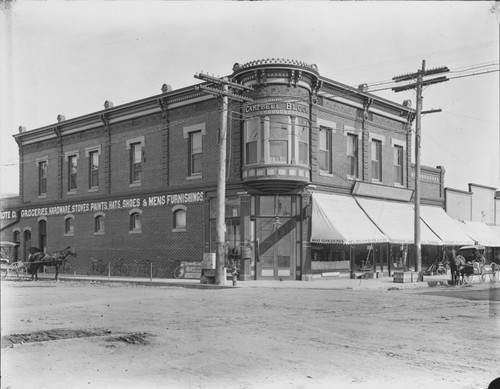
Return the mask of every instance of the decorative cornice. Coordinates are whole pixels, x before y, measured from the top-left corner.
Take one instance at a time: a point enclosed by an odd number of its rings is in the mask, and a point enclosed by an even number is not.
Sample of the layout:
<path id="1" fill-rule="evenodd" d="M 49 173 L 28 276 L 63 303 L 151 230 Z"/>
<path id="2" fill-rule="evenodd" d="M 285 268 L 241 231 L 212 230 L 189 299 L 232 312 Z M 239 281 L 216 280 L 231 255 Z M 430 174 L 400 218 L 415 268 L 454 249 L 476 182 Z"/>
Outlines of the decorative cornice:
<path id="1" fill-rule="evenodd" d="M 291 59 L 267 58 L 268 59 L 263 59 L 251 61 L 241 65 L 237 62 L 233 67 L 233 72 L 237 72 L 241 70 L 258 66 L 273 65 L 290 65 L 300 67 L 307 68 L 315 72 L 319 71 L 315 64 L 308 64 L 304 62 Z"/>

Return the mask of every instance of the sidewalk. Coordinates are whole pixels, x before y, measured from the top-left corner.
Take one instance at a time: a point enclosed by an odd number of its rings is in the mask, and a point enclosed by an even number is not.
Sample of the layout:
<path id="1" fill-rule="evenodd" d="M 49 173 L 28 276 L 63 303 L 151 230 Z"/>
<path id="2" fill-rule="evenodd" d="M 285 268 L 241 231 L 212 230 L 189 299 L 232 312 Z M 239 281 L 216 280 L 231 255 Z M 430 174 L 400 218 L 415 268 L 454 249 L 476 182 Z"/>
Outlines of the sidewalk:
<path id="1" fill-rule="evenodd" d="M 175 279 L 128 277 L 118 277 L 75 275 L 59 274 L 59 279 L 69 281 L 80 281 L 101 282 L 105 283 L 114 282 L 132 283 L 137 284 L 155 286 L 183 287 L 187 288 L 208 289 L 237 288 L 242 288 L 309 289 L 325 289 L 382 290 L 392 290 L 411 289 L 433 287 L 441 285 L 447 285 L 448 281 L 448 277 L 444 276 L 424 276 L 424 281 L 420 282 L 398 283 L 394 282 L 392 277 L 387 277 L 375 279 L 361 279 L 339 278 L 320 279 L 311 281 L 303 281 L 287 280 L 283 281 L 275 280 L 261 280 L 237 281 L 236 287 L 232 285 L 232 281 L 227 280 L 226 285 L 205 284 L 201 284 L 199 279 Z M 39 274 L 40 279 L 50 280 L 54 278 L 54 274 L 49 273 L 45 274 Z"/>

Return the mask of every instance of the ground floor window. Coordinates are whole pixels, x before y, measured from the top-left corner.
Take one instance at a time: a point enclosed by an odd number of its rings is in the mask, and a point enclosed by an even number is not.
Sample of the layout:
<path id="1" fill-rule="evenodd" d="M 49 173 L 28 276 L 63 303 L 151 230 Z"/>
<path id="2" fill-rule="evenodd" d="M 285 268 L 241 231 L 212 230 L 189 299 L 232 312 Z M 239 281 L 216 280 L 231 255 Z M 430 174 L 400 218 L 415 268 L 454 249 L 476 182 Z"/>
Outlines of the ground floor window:
<path id="1" fill-rule="evenodd" d="M 320 245 L 316 246 L 313 246 L 311 260 L 311 271 L 328 271 L 345 270 L 350 268 L 349 257 L 349 246 L 341 245 Z"/>

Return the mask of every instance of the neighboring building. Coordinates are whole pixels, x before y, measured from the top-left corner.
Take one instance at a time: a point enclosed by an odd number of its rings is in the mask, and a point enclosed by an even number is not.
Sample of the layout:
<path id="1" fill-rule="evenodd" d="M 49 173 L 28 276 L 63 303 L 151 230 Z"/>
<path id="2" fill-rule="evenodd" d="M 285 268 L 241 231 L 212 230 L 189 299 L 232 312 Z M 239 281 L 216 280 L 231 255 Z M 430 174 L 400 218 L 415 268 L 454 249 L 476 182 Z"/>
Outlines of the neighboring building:
<path id="1" fill-rule="evenodd" d="M 469 191 L 464 191 L 451 188 L 445 188 L 445 209 L 448 215 L 459 222 L 462 229 L 473 239 L 476 244 L 484 245 L 486 248 L 485 256 L 488 261 L 496 260 L 497 264 L 500 259 L 500 192 L 495 188 L 477 184 L 469 183 Z"/>
<path id="2" fill-rule="evenodd" d="M 414 168 L 411 162 L 411 127 L 415 114 L 408 101 L 401 105 L 321 76 L 316 66 L 289 60 L 262 60 L 234 66 L 229 79 L 254 89 L 243 94 L 254 100 L 251 104 L 230 101 L 227 147 L 226 218 L 226 245 L 228 257 L 240 260 L 241 279 L 306 279 L 370 269 L 386 273 L 413 267 L 413 207 Z M 4 212 L 19 211 L 20 221 L 2 230 L 2 240 L 19 240 L 22 257 L 31 244 L 49 252 L 71 246 L 78 252 L 77 271 L 86 271 L 91 257 L 103 259 L 123 258 L 127 262 L 143 259 L 152 260 L 158 268 L 172 269 L 177 261 L 200 263 L 205 253 L 215 252 L 216 187 L 218 172 L 218 143 L 221 107 L 219 100 L 194 85 L 176 90 L 164 84 L 161 94 L 115 107 L 107 100 L 104 110 L 68 120 L 59 114 L 57 123 L 27 131 L 23 128 L 14 136 L 19 146 L 20 162 L 20 196 L 18 204 L 4 207 Z M 444 199 L 444 168 L 423 167 L 421 171 L 422 193 L 422 238 L 424 262 L 435 260 L 442 245 L 468 244 L 469 238 L 431 229 L 435 221 L 447 217 L 442 210 Z"/>

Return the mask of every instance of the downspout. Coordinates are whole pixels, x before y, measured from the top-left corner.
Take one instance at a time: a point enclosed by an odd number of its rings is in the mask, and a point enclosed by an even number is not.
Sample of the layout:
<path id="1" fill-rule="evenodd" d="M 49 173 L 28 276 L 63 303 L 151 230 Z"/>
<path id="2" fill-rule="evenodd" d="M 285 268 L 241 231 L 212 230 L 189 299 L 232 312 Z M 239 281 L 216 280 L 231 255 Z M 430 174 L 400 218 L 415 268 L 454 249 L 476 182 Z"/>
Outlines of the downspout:
<path id="1" fill-rule="evenodd" d="M 15 138 L 16 143 L 18 144 L 19 156 L 19 184 L 18 182 L 19 187 L 19 191 L 21 203 L 24 203 L 24 187 L 23 183 L 24 165 L 24 155 L 22 145 L 22 141 L 21 143 L 20 138 Z M 21 133 L 25 131 L 26 131 L 26 127 L 20 126 L 18 130 L 20 134 Z"/>
<path id="2" fill-rule="evenodd" d="M 162 138 L 163 142 L 162 153 L 162 166 L 165 172 L 165 176 L 164 181 L 167 187 L 170 186 L 170 172 L 169 168 L 170 166 L 169 162 L 170 150 L 170 135 L 169 126 L 168 103 L 166 97 L 158 98 L 157 102 L 161 109 L 162 113 L 162 117 L 165 121 L 166 125 L 165 133 Z M 163 86 L 165 90 L 168 91 L 168 87 Z"/>
<path id="3" fill-rule="evenodd" d="M 107 193 L 111 195 L 111 135 L 109 121 L 109 117 L 105 114 L 101 114 L 100 116 L 102 123 L 103 121 L 104 129 L 107 135 L 106 144 L 107 142 L 106 149 L 106 159 L 107 161 L 105 175 L 105 182 L 107 189 Z"/>
<path id="4" fill-rule="evenodd" d="M 368 146 L 369 136 L 368 131 L 366 127 L 366 122 L 369 117 L 369 109 L 373 102 L 373 98 L 369 98 L 364 101 L 363 105 L 362 126 L 361 130 L 362 136 L 362 153 L 361 151 L 362 157 L 362 181 L 365 182 L 369 176 L 368 171 L 369 171 L 368 162 L 368 152 L 369 148 Z"/>
<path id="5" fill-rule="evenodd" d="M 412 128 L 411 130 L 412 123 L 415 118 L 416 114 L 412 112 L 408 112 L 407 119 L 407 123 L 405 124 L 406 140 L 406 176 L 406 187 L 408 188 L 410 184 L 410 176 L 411 156 L 412 151 L 411 144 L 411 140 Z"/>
<path id="6" fill-rule="evenodd" d="M 56 135 L 58 139 L 59 147 L 59 160 L 58 164 L 59 186 L 59 198 L 62 199 L 63 197 L 63 185 L 64 187 L 63 178 L 63 164 L 64 162 L 63 147 L 61 130 L 60 126 L 56 126 L 52 129 Z"/>

